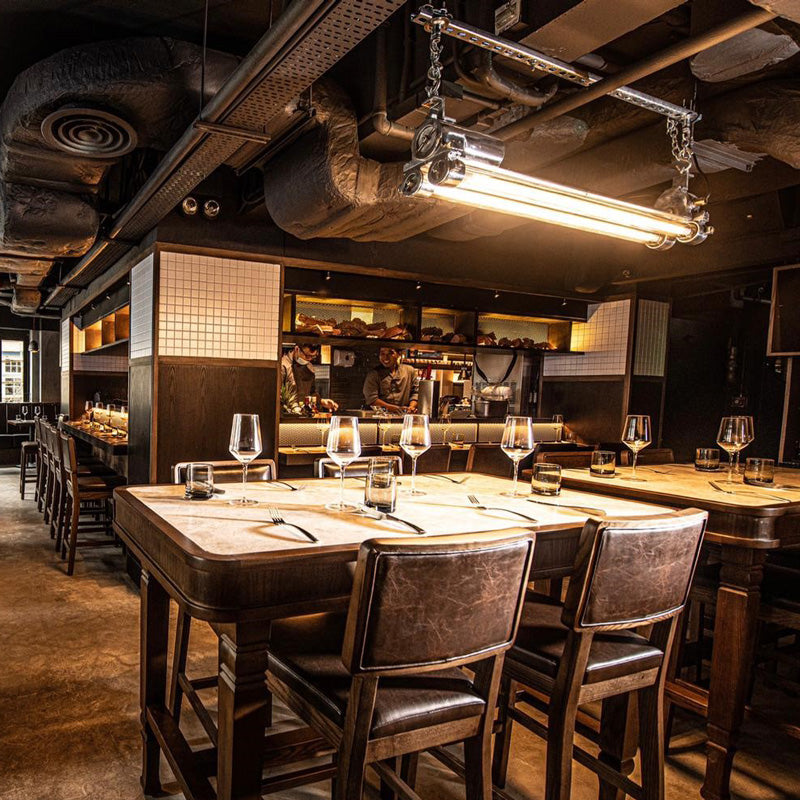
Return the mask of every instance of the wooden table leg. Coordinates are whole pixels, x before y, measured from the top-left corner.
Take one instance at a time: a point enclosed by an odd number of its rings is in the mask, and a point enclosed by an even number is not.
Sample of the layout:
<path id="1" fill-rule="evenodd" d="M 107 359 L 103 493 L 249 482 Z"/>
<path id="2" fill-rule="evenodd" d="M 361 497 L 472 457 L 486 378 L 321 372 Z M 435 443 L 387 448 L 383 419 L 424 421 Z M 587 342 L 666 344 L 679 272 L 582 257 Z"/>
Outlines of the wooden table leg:
<path id="1" fill-rule="evenodd" d="M 261 789 L 265 729 L 267 724 L 269 695 L 265 676 L 270 627 L 266 621 L 215 626 L 219 634 L 219 666 L 217 796 L 219 800 L 261 800 Z"/>
<path id="2" fill-rule="evenodd" d="M 634 759 L 638 744 L 638 722 L 636 698 L 635 693 L 627 693 L 608 698 L 602 701 L 599 742 L 600 746 L 599 760 L 626 776 L 630 775 L 634 768 Z M 623 800 L 626 796 L 624 792 L 613 785 L 600 780 L 598 800 Z"/>
<path id="3" fill-rule="evenodd" d="M 160 774 L 160 748 L 155 735 L 147 720 L 146 709 L 153 706 L 159 710 L 165 708 L 169 613 L 169 598 L 161 585 L 147 571 L 142 571 L 140 583 L 141 614 L 140 619 L 140 684 L 141 730 L 143 740 L 141 784 L 145 795 L 158 795 L 161 791 Z"/>
<path id="4" fill-rule="evenodd" d="M 718 590 L 708 707 L 708 735 L 706 775 L 700 794 L 707 800 L 730 800 L 730 776 L 740 728 L 743 720 L 750 675 L 752 668 L 760 600 L 760 589 L 766 552 L 761 550 L 723 546 L 721 552 L 720 586 Z"/>

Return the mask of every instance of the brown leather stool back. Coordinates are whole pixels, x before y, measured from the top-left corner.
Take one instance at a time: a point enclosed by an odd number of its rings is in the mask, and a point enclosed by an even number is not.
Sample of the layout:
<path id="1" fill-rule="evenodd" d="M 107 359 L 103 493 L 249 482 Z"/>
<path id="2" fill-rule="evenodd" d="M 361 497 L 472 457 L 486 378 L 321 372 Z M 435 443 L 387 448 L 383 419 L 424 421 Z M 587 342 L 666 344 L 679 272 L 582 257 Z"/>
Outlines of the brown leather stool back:
<path id="1" fill-rule="evenodd" d="M 576 630 L 591 629 L 596 631 L 631 628 L 668 619 L 679 613 L 685 605 L 698 557 L 708 514 L 694 509 L 687 509 L 670 515 L 627 520 L 610 520 L 588 519 L 584 527 L 576 560 L 576 569 L 570 580 L 562 620 L 565 625 Z"/>
<path id="2" fill-rule="evenodd" d="M 533 534 L 522 528 L 502 535 L 446 536 L 415 543 L 393 540 L 373 540 L 363 543 L 360 549 L 344 640 L 342 660 L 351 673 L 393 674 L 412 673 L 485 658 L 509 648 L 515 637 L 521 613 L 534 544 Z"/>
<path id="3" fill-rule="evenodd" d="M 242 466 L 239 461 L 231 460 L 226 461 L 204 461 L 198 462 L 212 466 L 214 471 L 214 483 L 229 483 L 242 482 Z M 278 476 L 274 459 L 256 459 L 248 464 L 248 482 L 275 480 Z M 197 462 L 180 462 L 173 467 L 173 483 L 180 484 L 185 482 L 188 464 Z"/>
<path id="4" fill-rule="evenodd" d="M 470 446 L 466 467 L 466 471 L 475 472 L 509 478 L 513 475 L 513 464 L 501 449 L 499 444 L 489 443 L 475 443 Z"/>
<path id="5" fill-rule="evenodd" d="M 582 451 L 578 452 L 568 451 L 551 451 L 537 454 L 536 461 L 557 464 L 565 468 L 579 469 L 591 467 L 592 451 Z"/>
<path id="6" fill-rule="evenodd" d="M 424 453 L 417 458 L 417 474 L 448 472 L 449 468 L 451 456 L 451 449 L 449 445 L 441 444 L 443 445 L 433 445 Z M 410 474 L 412 465 L 410 456 L 404 452 L 402 456 L 403 462 L 403 471 Z"/>

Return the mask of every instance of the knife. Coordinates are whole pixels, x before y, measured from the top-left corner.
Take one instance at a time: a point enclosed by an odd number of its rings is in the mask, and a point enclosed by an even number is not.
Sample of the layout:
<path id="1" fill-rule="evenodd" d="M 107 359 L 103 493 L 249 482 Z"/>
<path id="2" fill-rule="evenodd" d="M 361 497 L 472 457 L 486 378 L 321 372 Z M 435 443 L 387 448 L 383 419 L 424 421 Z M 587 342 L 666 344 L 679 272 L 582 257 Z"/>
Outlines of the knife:
<path id="1" fill-rule="evenodd" d="M 369 508 L 371 509 L 362 508 L 359 513 L 372 519 L 377 520 L 388 520 L 405 525 L 419 535 L 425 535 L 427 532 L 422 528 L 408 521 L 395 516 L 395 515 L 382 512 Z"/>

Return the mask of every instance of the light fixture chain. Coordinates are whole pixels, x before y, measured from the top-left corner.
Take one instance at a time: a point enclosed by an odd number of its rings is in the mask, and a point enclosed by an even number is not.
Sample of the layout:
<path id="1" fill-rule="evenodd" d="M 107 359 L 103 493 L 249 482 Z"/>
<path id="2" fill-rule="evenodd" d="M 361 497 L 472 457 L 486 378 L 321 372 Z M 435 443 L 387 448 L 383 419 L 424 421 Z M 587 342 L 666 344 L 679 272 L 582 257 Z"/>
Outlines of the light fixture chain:
<path id="1" fill-rule="evenodd" d="M 676 169 L 682 180 L 683 187 L 688 190 L 688 182 L 691 175 L 691 169 L 693 161 L 693 146 L 694 142 L 693 135 L 694 120 L 688 116 L 679 118 L 672 116 L 667 119 L 667 129 L 671 144 L 671 150 Z"/>
<path id="2" fill-rule="evenodd" d="M 450 17 L 444 4 L 440 9 L 432 10 L 433 18 L 430 24 L 430 41 L 429 45 L 430 65 L 427 73 L 428 83 L 426 87 L 426 92 L 428 99 L 428 103 L 431 108 L 437 107 L 439 111 L 443 111 L 443 100 L 440 94 L 442 75 L 441 55 L 443 47 L 441 41 L 442 32 Z"/>

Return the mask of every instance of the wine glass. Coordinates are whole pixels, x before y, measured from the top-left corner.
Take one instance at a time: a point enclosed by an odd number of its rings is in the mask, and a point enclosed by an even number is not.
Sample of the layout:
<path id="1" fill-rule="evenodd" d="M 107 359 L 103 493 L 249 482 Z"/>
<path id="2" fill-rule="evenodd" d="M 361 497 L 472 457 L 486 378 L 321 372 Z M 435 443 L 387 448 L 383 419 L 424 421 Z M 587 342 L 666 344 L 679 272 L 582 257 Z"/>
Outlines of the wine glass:
<path id="1" fill-rule="evenodd" d="M 21 407 L 21 411 L 23 418 L 23 419 L 27 419 L 29 409 L 27 405 L 22 405 Z"/>
<path id="2" fill-rule="evenodd" d="M 754 422 L 753 417 L 748 415 L 744 417 L 747 422 L 747 432 L 746 437 L 747 441 L 742 446 L 742 450 L 747 446 L 754 441 L 755 437 L 754 432 Z M 737 474 L 741 471 L 740 462 L 740 451 L 735 452 L 735 466 L 734 468 Z"/>
<path id="3" fill-rule="evenodd" d="M 236 413 L 233 417 L 229 448 L 230 453 L 242 464 L 243 472 L 243 486 L 241 498 L 229 501 L 232 505 L 251 505 L 258 504 L 256 500 L 246 498 L 246 487 L 248 466 L 262 451 L 262 441 L 259 418 L 258 414 L 244 414 Z"/>
<path id="4" fill-rule="evenodd" d="M 319 434 L 320 438 L 320 446 L 323 447 L 325 446 L 325 440 L 329 425 L 327 420 L 323 418 L 316 423 L 317 430 Z"/>
<path id="5" fill-rule="evenodd" d="M 722 417 L 717 437 L 717 444 L 728 453 L 729 459 L 727 483 L 733 483 L 734 456 L 752 441 L 747 417 L 741 416 Z"/>
<path id="6" fill-rule="evenodd" d="M 514 467 L 513 483 L 511 492 L 502 492 L 502 496 L 513 497 L 523 496 L 517 492 L 519 465 L 522 460 L 533 452 L 535 446 L 533 426 L 531 417 L 509 416 L 506 419 L 501 444 L 501 450 L 512 460 Z"/>
<path id="7" fill-rule="evenodd" d="M 405 414 L 400 439 L 400 446 L 412 460 L 412 481 L 410 495 L 425 495 L 425 492 L 415 489 L 416 466 L 418 457 L 427 451 L 431 445 L 431 439 L 428 416 L 424 414 Z"/>
<path id="8" fill-rule="evenodd" d="M 361 452 L 361 446 L 358 417 L 335 416 L 331 418 L 326 450 L 329 457 L 339 466 L 340 478 L 340 497 L 338 503 L 327 504 L 326 508 L 338 511 L 352 511 L 358 507 L 344 502 L 344 483 L 346 466 L 358 457 Z"/>
<path id="9" fill-rule="evenodd" d="M 41 408 L 39 405 L 35 405 L 34 408 L 34 416 L 37 417 L 41 416 Z"/>
<path id="10" fill-rule="evenodd" d="M 636 464 L 638 453 L 652 443 L 651 426 L 650 416 L 646 415 L 627 415 L 622 432 L 621 440 L 631 451 L 633 455 L 632 464 L 632 472 L 629 480 L 645 480 L 636 477 Z"/>

